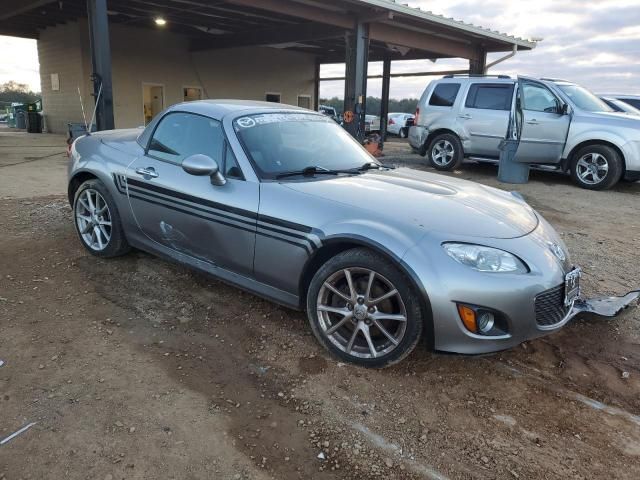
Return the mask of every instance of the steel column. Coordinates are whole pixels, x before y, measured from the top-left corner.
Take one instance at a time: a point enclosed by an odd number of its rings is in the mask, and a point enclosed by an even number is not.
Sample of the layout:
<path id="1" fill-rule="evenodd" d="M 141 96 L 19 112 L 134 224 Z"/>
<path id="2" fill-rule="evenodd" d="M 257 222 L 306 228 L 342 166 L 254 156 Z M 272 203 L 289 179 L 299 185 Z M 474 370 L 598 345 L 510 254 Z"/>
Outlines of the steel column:
<path id="1" fill-rule="evenodd" d="M 366 104 L 368 57 L 369 43 L 369 24 L 357 20 L 353 30 L 346 33 L 345 43 L 346 57 L 346 71 L 344 105 L 344 113 L 353 112 L 353 119 L 350 123 L 345 121 L 345 129 L 361 142 L 365 137 L 365 120 Z"/>
<path id="2" fill-rule="evenodd" d="M 479 48 L 476 57 L 469 60 L 469 73 L 476 75 L 482 75 L 486 73 L 487 56 L 487 52 Z"/>
<path id="3" fill-rule="evenodd" d="M 319 58 L 316 58 L 315 64 L 314 77 L 314 89 L 313 110 L 318 112 L 319 108 L 320 83 L 320 68 L 321 66 Z"/>
<path id="4" fill-rule="evenodd" d="M 380 114 L 380 130 L 382 141 L 386 140 L 388 121 L 390 88 L 391 72 L 391 59 L 389 56 L 385 56 L 383 63 L 382 86 L 381 111 Z"/>
<path id="5" fill-rule="evenodd" d="M 97 102 L 96 119 L 97 130 L 108 130 L 115 129 L 114 116 L 112 82 L 110 40 L 106 0 L 87 0 L 87 10 L 89 26 L 91 54 L 93 71 L 92 77 L 94 94 L 94 98 Z M 97 97 L 100 92 L 100 98 Z"/>

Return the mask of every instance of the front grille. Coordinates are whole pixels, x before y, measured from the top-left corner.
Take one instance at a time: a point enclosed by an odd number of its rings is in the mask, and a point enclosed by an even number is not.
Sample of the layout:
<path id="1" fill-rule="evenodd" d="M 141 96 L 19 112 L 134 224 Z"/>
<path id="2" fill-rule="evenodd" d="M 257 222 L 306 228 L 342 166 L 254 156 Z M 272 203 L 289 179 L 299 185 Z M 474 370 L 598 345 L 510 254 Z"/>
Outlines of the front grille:
<path id="1" fill-rule="evenodd" d="M 569 307 L 564 306 L 564 284 L 563 284 L 546 291 L 536 296 L 535 303 L 536 321 L 539 326 L 552 326 L 562 321 L 569 312 Z"/>

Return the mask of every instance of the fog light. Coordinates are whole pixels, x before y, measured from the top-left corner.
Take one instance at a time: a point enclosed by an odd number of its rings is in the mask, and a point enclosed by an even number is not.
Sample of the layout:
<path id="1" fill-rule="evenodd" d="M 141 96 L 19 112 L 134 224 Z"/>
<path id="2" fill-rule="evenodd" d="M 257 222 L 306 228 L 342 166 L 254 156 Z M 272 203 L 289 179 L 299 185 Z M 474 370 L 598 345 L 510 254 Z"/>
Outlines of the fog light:
<path id="1" fill-rule="evenodd" d="M 495 318 L 493 314 L 489 312 L 484 312 L 479 315 L 477 322 L 477 327 L 480 332 L 485 334 L 492 330 L 494 326 L 495 322 Z"/>

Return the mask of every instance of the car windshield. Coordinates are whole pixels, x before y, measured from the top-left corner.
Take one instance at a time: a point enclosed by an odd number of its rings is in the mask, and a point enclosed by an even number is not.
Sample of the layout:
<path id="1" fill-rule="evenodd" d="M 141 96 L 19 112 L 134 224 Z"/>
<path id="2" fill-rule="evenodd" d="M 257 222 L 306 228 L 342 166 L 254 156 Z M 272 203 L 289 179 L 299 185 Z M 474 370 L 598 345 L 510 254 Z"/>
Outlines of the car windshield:
<path id="1" fill-rule="evenodd" d="M 560 84 L 558 86 L 570 99 L 577 107 L 583 110 L 591 112 L 613 112 L 614 110 L 602 100 L 588 90 L 578 85 L 570 84 Z"/>
<path id="2" fill-rule="evenodd" d="M 301 171 L 306 168 L 314 166 L 316 171 L 358 169 L 364 165 L 376 161 L 344 129 L 327 117 L 315 114 L 286 113 L 269 113 L 244 116 L 234 120 L 234 129 L 245 150 L 262 178 L 273 179 L 284 173 Z"/>

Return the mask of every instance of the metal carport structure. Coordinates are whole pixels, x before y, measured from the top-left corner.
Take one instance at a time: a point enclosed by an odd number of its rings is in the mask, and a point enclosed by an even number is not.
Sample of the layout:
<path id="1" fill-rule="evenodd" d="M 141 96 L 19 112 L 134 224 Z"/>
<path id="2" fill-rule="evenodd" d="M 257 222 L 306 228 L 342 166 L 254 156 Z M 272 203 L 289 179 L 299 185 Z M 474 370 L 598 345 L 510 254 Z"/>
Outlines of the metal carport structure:
<path id="1" fill-rule="evenodd" d="M 383 80 L 381 126 L 385 129 L 391 76 L 391 64 L 394 60 L 454 58 L 469 60 L 468 74 L 484 74 L 487 66 L 487 54 L 493 52 L 513 52 L 535 48 L 534 42 L 458 21 L 387 0 L 211 0 L 26 0 L 20 1 L 0 0 L 0 35 L 10 35 L 37 39 L 42 29 L 84 18 L 89 22 L 94 88 L 94 96 L 102 88 L 97 111 L 98 129 L 114 128 L 113 97 L 111 85 L 111 63 L 109 25 L 120 23 L 155 29 L 154 18 L 161 17 L 167 21 L 167 29 L 189 36 L 191 51 L 223 49 L 241 46 L 272 46 L 312 54 L 316 57 L 315 92 L 314 99 L 317 110 L 321 63 L 344 63 L 346 67 L 344 111 L 355 112 L 354 121 L 345 126 L 355 136 L 361 138 L 364 132 L 368 61 L 383 61 Z"/>

